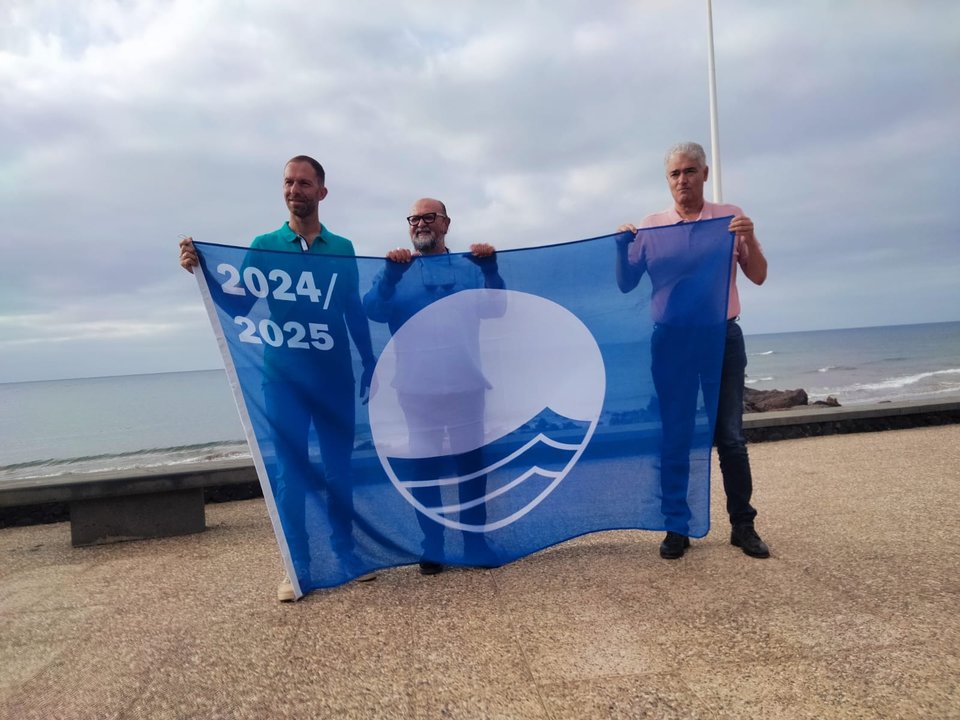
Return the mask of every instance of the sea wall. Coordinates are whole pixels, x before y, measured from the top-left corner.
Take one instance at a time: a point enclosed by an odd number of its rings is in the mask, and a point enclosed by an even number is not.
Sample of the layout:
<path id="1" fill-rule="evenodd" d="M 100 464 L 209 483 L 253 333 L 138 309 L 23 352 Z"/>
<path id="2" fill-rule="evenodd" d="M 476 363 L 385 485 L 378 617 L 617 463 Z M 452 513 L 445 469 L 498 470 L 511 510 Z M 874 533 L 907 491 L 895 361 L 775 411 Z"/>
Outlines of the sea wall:
<path id="1" fill-rule="evenodd" d="M 744 431 L 749 443 L 755 443 L 847 433 L 873 432 L 960 423 L 960 400 L 931 403 L 890 402 L 866 406 L 841 407 L 806 405 L 780 411 L 749 413 L 744 414 Z M 6 527 L 65 521 L 69 519 L 68 503 L 64 501 L 43 502 L 51 494 L 49 485 L 21 486 L 14 491 L 0 487 L 0 528 Z M 179 468 L 177 474 L 182 478 L 184 473 L 211 476 L 211 480 L 202 483 L 206 502 L 221 502 L 254 498 L 262 495 L 252 461 L 232 463 L 224 469 L 223 479 L 217 480 L 209 465 L 198 465 L 194 470 Z M 163 481 L 163 473 L 154 471 L 139 476 L 111 477 L 102 481 L 135 483 L 148 476 L 152 482 Z M 56 484 L 63 485 L 81 482 L 81 478 L 60 478 Z M 98 480 L 86 480 L 87 485 Z"/>
<path id="2" fill-rule="evenodd" d="M 809 405 L 795 407 L 787 410 L 744 414 L 744 433 L 749 442 L 764 442 L 826 435 L 882 431 L 960 423 L 960 399 L 928 403 L 894 402 L 860 406 L 838 407 L 826 405 Z"/>

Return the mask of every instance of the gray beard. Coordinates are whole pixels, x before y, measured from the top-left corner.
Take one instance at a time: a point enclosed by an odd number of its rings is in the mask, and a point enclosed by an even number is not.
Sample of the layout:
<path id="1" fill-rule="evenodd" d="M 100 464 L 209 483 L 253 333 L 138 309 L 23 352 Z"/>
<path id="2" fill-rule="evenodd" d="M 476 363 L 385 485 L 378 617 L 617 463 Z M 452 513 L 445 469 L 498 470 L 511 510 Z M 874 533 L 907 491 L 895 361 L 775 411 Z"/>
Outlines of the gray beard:
<path id="1" fill-rule="evenodd" d="M 436 249 L 438 242 L 436 237 L 432 234 L 415 234 L 412 240 L 413 245 L 416 250 L 423 253 Z"/>

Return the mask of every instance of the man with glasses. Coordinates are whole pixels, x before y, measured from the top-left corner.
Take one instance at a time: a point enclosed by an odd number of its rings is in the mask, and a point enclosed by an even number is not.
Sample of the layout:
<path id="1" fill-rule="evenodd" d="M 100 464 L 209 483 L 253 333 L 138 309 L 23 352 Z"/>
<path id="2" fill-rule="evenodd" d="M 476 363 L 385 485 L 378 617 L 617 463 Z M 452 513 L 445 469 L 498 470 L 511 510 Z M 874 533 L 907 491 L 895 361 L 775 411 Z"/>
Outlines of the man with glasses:
<path id="1" fill-rule="evenodd" d="M 440 458 L 444 453 L 444 443 L 456 459 L 458 476 L 471 476 L 471 470 L 482 466 L 481 449 L 484 439 L 484 398 L 490 386 L 481 370 L 479 356 L 479 324 L 482 319 L 502 316 L 506 309 L 504 292 L 480 295 L 470 311 L 454 318 L 450 314 L 440 315 L 430 328 L 430 337 L 420 336 L 412 348 L 403 336 L 397 338 L 397 373 L 394 385 L 407 425 L 411 456 L 419 458 Z M 469 255 L 450 255 L 445 242 L 451 220 L 442 201 L 425 197 L 414 203 L 407 218 L 412 250 L 400 247 L 387 253 L 385 267 L 379 272 L 363 301 L 369 320 L 386 323 L 393 335 L 418 312 L 435 302 L 464 291 L 485 289 L 500 290 L 506 286 L 499 274 L 494 247 L 484 243 L 471 245 Z M 419 571 L 426 576 L 443 571 L 443 526 L 418 511 L 417 517 L 424 537 Z M 464 556 L 473 564 L 498 565 L 481 532 L 464 531 Z M 459 482 L 459 499 L 462 506 L 483 497 L 486 491 L 485 474 Z M 483 527 L 486 517 L 483 501 L 461 511 L 459 522 L 475 527 Z M 436 486 L 417 488 L 414 496 L 424 507 L 436 508 L 441 505 L 441 491 Z"/>
<path id="2" fill-rule="evenodd" d="M 725 345 L 714 433 L 731 525 L 731 543 L 751 557 L 769 558 L 769 549 L 753 528 L 757 512 L 751 504 L 752 476 L 742 425 L 746 356 L 743 335 L 739 326 L 740 302 L 736 284 L 737 268 L 753 283 L 761 285 L 767 277 L 767 262 L 751 221 L 738 206 L 706 202 L 703 188 L 709 172 L 703 147 L 691 142 L 671 146 L 665 157 L 666 178 L 675 204 L 666 210 L 646 216 L 638 227 L 651 228 L 733 216 L 728 229 L 734 236 L 733 262 L 730 273 Z M 662 319 L 669 306 L 670 288 L 657 289 L 657 266 L 666 260 L 653 256 L 632 223 L 617 228 L 623 235 L 618 240 L 616 275 L 619 288 L 625 293 L 636 287 L 645 271 L 650 273 L 654 288 L 651 306 L 656 324 L 651 340 L 654 381 L 660 400 L 664 447 L 661 460 L 663 508 L 668 530 L 660 546 L 660 555 L 665 559 L 680 559 L 690 544 L 684 525 L 689 516 L 686 498 L 689 469 L 689 446 L 699 380 L 688 362 L 667 361 L 668 354 L 657 350 L 680 345 L 674 338 L 676 329 Z"/>

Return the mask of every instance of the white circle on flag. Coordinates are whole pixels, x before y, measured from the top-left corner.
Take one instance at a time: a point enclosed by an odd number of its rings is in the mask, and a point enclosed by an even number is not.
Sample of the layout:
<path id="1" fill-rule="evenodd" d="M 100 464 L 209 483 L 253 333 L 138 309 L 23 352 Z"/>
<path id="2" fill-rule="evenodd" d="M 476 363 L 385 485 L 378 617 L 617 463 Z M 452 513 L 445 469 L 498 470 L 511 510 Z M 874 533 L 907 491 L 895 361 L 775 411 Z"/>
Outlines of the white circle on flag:
<path id="1" fill-rule="evenodd" d="M 605 392 L 605 370 L 598 344 L 584 323 L 564 307 L 540 296 L 509 290 L 465 290 L 433 302 L 402 325 L 385 347 L 376 367 L 369 406 L 371 433 L 382 467 L 398 491 L 413 507 L 447 527 L 474 532 L 488 531 L 513 523 L 545 499 L 572 469 L 591 440 L 602 410 Z M 523 447 L 511 461 L 512 476 L 487 485 L 485 502 L 496 497 L 497 517 L 488 512 L 485 524 L 476 525 L 459 521 L 455 487 L 464 477 L 400 478 L 397 468 L 400 463 L 460 454 L 501 443 L 521 444 L 529 434 L 529 450 L 544 442 L 565 459 L 563 467 L 546 471 L 533 464 L 523 466 Z M 531 431 L 546 419 L 565 421 L 568 427 L 576 425 L 575 440 Z M 416 488 L 433 483 L 446 493 L 441 506 L 427 506 L 416 497 Z M 532 477 L 543 488 L 534 495 L 519 490 Z M 505 458 L 493 452 L 494 460 L 484 473 L 494 473 Z M 511 497 L 523 498 L 512 504 Z"/>

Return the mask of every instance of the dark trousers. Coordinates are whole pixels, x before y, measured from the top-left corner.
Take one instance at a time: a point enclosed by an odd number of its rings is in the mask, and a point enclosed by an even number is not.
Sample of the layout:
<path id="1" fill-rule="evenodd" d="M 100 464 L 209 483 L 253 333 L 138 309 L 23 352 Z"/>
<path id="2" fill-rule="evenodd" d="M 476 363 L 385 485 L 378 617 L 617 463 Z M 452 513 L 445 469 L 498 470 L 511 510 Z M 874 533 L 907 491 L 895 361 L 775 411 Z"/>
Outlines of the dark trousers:
<path id="1" fill-rule="evenodd" d="M 423 534 L 422 549 L 424 559 L 437 562 L 443 562 L 444 526 L 419 512 L 417 516 Z M 486 491 L 486 474 L 458 483 L 458 497 L 461 505 L 469 503 L 483 497 Z M 486 504 L 481 502 L 463 510 L 456 516 L 458 521 L 464 524 L 475 526 L 483 526 L 486 521 Z M 442 503 L 440 487 L 420 487 L 414 491 L 415 498 L 426 507 L 437 507 Z M 463 531 L 465 553 L 487 550 L 483 533 Z M 480 449 L 460 459 L 457 464 L 458 474 L 477 467 Z"/>
<path id="2" fill-rule="evenodd" d="M 274 491 L 281 521 L 298 574 L 309 575 L 310 539 L 306 518 L 306 506 L 309 495 L 325 492 L 331 545 L 336 555 L 343 556 L 353 551 L 352 526 L 354 511 L 351 465 L 355 428 L 355 409 L 352 382 L 324 383 L 321 389 L 314 384 L 287 382 L 269 382 L 264 385 L 266 410 L 274 429 L 274 439 L 278 468 L 275 479 Z M 323 467 L 322 473 L 309 461 L 308 434 L 312 423 L 318 437 Z"/>
<path id="3" fill-rule="evenodd" d="M 399 402 L 406 418 L 411 452 L 422 458 L 436 457 L 432 468 L 425 466 L 424 472 L 430 479 L 438 479 L 443 475 L 464 477 L 482 467 L 482 445 L 484 434 L 485 388 L 474 391 L 436 395 L 409 393 L 399 393 Z M 424 559 L 440 562 L 443 558 L 444 526 L 418 511 L 417 518 L 423 533 L 422 550 Z M 468 505 L 485 496 L 487 476 L 484 474 L 458 483 L 458 496 L 460 505 Z M 486 507 L 484 502 L 478 502 L 451 516 L 466 525 L 482 527 L 486 521 Z M 427 508 L 439 508 L 442 503 L 441 489 L 437 486 L 419 487 L 413 491 L 414 497 Z M 463 531 L 466 552 L 480 552 L 486 549 L 483 532 Z M 445 438 L 454 459 L 442 457 Z"/>
<path id="4" fill-rule="evenodd" d="M 726 508 L 732 524 L 752 523 L 758 513 L 751 504 L 753 485 L 748 453 L 742 429 L 745 374 L 747 360 L 742 330 L 736 321 L 728 321 L 723 367 L 719 391 L 714 439 L 718 454 L 726 497 Z"/>
<path id="5" fill-rule="evenodd" d="M 709 413 L 716 403 L 713 443 L 717 446 L 730 520 L 734 524 L 752 522 L 757 512 L 751 505 L 752 479 L 745 439 L 742 432 L 742 410 L 746 357 L 742 331 L 737 323 L 732 320 L 716 332 L 725 332 L 723 364 L 719 378 L 709 367 L 709 350 L 715 339 L 710 336 L 715 330 L 707 328 L 656 326 L 651 340 L 653 377 L 660 407 L 662 434 L 660 458 L 661 508 L 667 530 L 686 535 L 691 515 L 687 499 L 690 465 L 690 452 L 695 426 L 698 395 L 701 389 Z"/>

